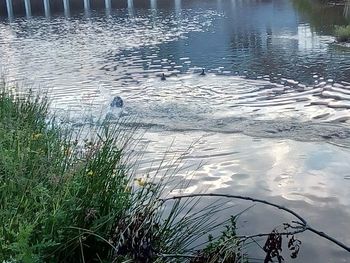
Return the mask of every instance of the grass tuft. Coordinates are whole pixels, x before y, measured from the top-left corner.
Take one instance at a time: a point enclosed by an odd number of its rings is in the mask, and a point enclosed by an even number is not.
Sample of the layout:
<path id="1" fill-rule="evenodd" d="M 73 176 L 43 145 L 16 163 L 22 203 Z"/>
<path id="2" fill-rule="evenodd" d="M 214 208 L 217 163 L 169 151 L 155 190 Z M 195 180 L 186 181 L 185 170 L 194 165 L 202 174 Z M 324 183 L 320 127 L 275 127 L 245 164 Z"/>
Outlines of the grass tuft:
<path id="1" fill-rule="evenodd" d="M 225 258 L 238 260 L 242 258 L 239 241 L 235 238 L 235 222 L 231 220 L 222 237 L 213 238 L 210 233 L 222 225 L 216 221 L 216 215 L 222 211 L 222 206 L 216 203 L 210 204 L 199 211 L 195 211 L 200 199 L 194 199 L 182 201 L 178 200 L 167 206 L 160 199 L 167 193 L 171 176 L 156 180 L 155 176 L 143 175 L 145 179 L 135 178 L 127 162 L 130 158 L 128 148 L 131 143 L 134 128 L 126 128 L 119 123 L 104 123 L 100 126 L 90 127 L 82 127 L 78 130 L 59 126 L 48 112 L 48 100 L 30 93 L 20 95 L 10 91 L 5 84 L 0 84 L 0 144 L 0 223 L 0 262 L 186 262 L 225 262 Z M 207 239 L 199 249 L 196 245 L 202 238 Z"/>
<path id="2" fill-rule="evenodd" d="M 342 42 L 350 42 L 350 25 L 346 25 L 348 26 L 335 26 L 335 31 L 334 31 L 337 41 Z"/>

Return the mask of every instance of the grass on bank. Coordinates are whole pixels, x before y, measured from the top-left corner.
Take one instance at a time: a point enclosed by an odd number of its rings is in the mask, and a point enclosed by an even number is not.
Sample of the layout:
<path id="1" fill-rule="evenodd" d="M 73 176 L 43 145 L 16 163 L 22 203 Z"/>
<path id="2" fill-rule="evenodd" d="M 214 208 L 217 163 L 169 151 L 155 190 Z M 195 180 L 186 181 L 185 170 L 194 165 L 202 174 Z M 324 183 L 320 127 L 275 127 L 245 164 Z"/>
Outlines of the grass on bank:
<path id="1" fill-rule="evenodd" d="M 335 30 L 334 33 L 336 37 L 337 41 L 342 42 L 350 42 L 350 25 L 346 25 L 348 26 L 335 26 Z"/>
<path id="2" fill-rule="evenodd" d="M 88 132 L 95 135 L 89 138 L 82 132 L 60 126 L 49 116 L 47 99 L 30 94 L 18 96 L 8 90 L 5 84 L 0 85 L 0 223 L 0 262 L 186 262 L 242 262 L 241 242 L 235 237 L 235 218 L 233 217 L 219 237 L 213 238 L 209 233 L 220 226 L 214 218 L 222 209 L 219 204 L 214 203 L 199 211 L 193 212 L 199 200 L 175 201 L 167 207 L 159 200 L 165 193 L 170 178 L 163 178 L 159 181 L 139 179 L 135 181 L 132 169 L 126 161 L 128 147 L 134 129 L 124 129 L 117 123 L 106 123 Z M 198 240 L 206 240 L 199 249 L 194 246 Z"/>

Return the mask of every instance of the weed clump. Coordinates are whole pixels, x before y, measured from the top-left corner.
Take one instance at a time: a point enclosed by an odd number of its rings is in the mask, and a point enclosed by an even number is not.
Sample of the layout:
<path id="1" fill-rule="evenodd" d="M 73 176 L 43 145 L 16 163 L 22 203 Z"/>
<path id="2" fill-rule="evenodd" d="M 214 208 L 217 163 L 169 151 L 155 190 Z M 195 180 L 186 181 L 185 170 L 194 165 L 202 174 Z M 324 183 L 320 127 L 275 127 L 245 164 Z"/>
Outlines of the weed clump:
<path id="1" fill-rule="evenodd" d="M 0 220 L 2 224 L 0 231 L 0 259 L 4 260 L 12 258 L 19 262 L 33 262 L 53 260 L 57 262 L 68 262 L 84 257 L 91 259 L 106 258 L 110 257 L 110 244 L 103 239 L 109 236 L 112 228 L 121 217 L 129 205 L 131 194 L 127 189 L 128 181 L 122 158 L 123 148 L 118 146 L 121 139 L 117 137 L 115 127 L 101 127 L 96 131 L 98 135 L 90 140 L 81 138 L 82 133 L 58 127 L 52 119 L 48 121 L 48 104 L 46 99 L 42 99 L 32 94 L 21 96 L 15 96 L 2 90 L 0 97 L 0 181 L 1 185 L 0 198 Z"/>
<path id="2" fill-rule="evenodd" d="M 335 26 L 335 30 L 334 33 L 336 37 L 337 41 L 342 42 L 350 42 L 350 25 L 346 25 L 348 26 Z"/>
<path id="3" fill-rule="evenodd" d="M 68 128 L 58 124 L 48 113 L 48 100 L 30 93 L 19 95 L 9 91 L 4 84 L 0 84 L 0 140 L 0 221 L 2 225 L 0 229 L 0 262 L 177 262 L 219 262 L 224 262 L 225 246 L 230 247 L 230 259 L 241 259 L 238 239 L 231 243 L 224 239 L 211 237 L 202 251 L 192 244 L 206 236 L 220 225 L 212 217 L 222 210 L 221 205 L 211 204 L 200 211 L 192 212 L 199 200 L 193 199 L 183 202 L 178 200 L 166 208 L 161 198 L 164 194 L 169 180 L 165 178 L 156 181 L 145 174 L 146 179 L 134 178 L 126 161 L 127 151 L 134 129 L 121 127 L 120 123 L 107 123 L 94 127 L 83 127 L 79 130 Z M 235 227 L 226 229 L 225 236 L 235 237 Z"/>

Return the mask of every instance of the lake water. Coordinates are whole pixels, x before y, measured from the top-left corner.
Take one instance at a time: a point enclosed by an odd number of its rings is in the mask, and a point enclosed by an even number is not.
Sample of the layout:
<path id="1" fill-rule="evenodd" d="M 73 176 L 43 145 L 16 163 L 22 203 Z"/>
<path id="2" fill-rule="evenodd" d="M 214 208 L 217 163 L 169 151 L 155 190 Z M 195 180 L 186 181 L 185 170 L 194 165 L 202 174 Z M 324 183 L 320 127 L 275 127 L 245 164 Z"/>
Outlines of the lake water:
<path id="1" fill-rule="evenodd" d="M 146 132 L 141 142 L 148 145 L 139 168 L 140 174 L 164 158 L 164 151 L 169 158 L 187 151 L 182 160 L 191 167 L 180 171 L 177 177 L 192 181 L 186 191 L 194 193 L 202 191 L 245 195 L 268 200 L 288 207 L 303 215 L 311 225 L 350 245 L 350 98 L 350 48 L 335 44 L 331 32 L 334 23 L 341 24 L 348 23 L 342 6 L 308 5 L 308 0 L 181 0 L 137 1 L 131 5 L 123 2 L 109 10 L 72 10 L 69 14 L 56 10 L 46 17 L 39 14 L 29 18 L 18 16 L 9 21 L 5 16 L 0 19 L 0 72 L 10 84 L 13 80 L 23 87 L 30 87 L 47 92 L 52 100 L 52 108 L 58 115 L 78 123 L 107 113 L 111 98 L 117 94 L 123 98 L 125 106 L 122 118 L 128 118 L 142 125 Z M 287 262 L 350 262 L 350 255 L 333 244 L 314 235 L 305 233 L 298 236 L 303 242 L 298 259 L 291 260 L 285 255 Z M 291 218 L 281 212 L 264 206 L 256 205 L 241 216 L 238 227 L 241 233 L 267 232 Z M 236 213 L 252 204 L 236 201 L 237 206 L 231 213 Z M 252 257 L 263 258 L 261 250 L 251 244 Z M 207 72 L 206 76 L 198 76 L 202 68 Z M 186 171 L 198 167 L 190 177 Z M 159 80 L 162 73 L 168 77 L 166 81 Z"/>

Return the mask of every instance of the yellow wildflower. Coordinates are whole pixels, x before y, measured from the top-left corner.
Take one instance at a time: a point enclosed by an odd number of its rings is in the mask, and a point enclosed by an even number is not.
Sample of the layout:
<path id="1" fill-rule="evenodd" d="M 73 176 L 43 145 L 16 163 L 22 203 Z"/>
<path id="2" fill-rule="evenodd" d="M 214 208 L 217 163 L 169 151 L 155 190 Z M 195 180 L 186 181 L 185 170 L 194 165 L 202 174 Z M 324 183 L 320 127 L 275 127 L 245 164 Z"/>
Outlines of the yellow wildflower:
<path id="1" fill-rule="evenodd" d="M 72 152 L 71 148 L 69 147 L 67 147 L 64 152 L 65 155 L 67 156 L 71 154 Z"/>
<path id="2" fill-rule="evenodd" d="M 43 136 L 43 134 L 41 133 L 35 133 L 37 134 L 33 134 L 32 137 L 33 140 L 37 140 Z"/>
<path id="3" fill-rule="evenodd" d="M 94 174 L 92 170 L 89 170 L 87 174 L 89 176 L 93 176 Z"/>
<path id="4" fill-rule="evenodd" d="M 130 186 L 126 186 L 124 191 L 128 193 L 132 192 L 131 191 L 131 187 Z"/>
<path id="5" fill-rule="evenodd" d="M 142 187 L 145 186 L 147 182 L 141 178 L 136 178 L 135 180 L 139 187 L 140 186 Z"/>

